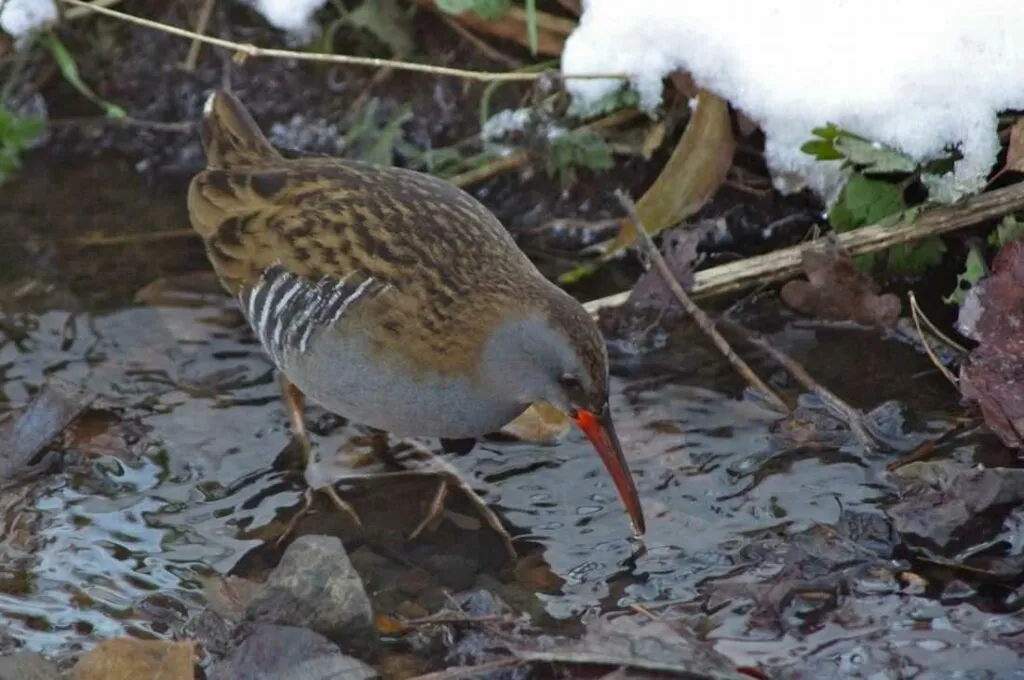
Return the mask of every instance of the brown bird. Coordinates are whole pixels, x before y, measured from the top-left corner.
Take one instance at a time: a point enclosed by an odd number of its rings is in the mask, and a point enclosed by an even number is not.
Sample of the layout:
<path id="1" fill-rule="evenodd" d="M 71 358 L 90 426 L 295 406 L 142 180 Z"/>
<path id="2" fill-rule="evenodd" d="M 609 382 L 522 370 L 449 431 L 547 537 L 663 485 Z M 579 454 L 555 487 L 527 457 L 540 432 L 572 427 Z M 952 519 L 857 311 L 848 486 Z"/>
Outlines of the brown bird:
<path id="1" fill-rule="evenodd" d="M 239 100 L 225 92 L 214 92 L 205 108 L 200 130 L 208 166 L 192 180 L 188 195 L 188 211 L 219 279 L 238 302 L 253 331 L 284 378 L 286 400 L 296 433 L 305 442 L 301 394 L 345 418 L 401 436 L 441 438 L 445 451 L 467 450 L 476 437 L 499 430 L 535 402 L 546 402 L 569 414 L 591 441 L 611 475 L 638 535 L 645 529 L 639 498 L 614 428 L 608 402 L 608 362 L 605 344 L 594 322 L 579 303 L 547 279 L 530 263 L 498 220 L 472 196 L 440 179 L 413 171 L 346 160 L 317 157 L 285 158 L 273 148 Z"/>

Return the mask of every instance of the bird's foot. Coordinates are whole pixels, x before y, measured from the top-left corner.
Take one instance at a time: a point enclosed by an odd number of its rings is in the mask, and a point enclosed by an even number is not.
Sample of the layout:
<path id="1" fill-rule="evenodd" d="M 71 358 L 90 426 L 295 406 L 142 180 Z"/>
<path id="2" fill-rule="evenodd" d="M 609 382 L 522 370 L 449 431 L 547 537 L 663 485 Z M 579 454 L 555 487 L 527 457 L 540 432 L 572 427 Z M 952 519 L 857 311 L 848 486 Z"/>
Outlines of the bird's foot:
<path id="1" fill-rule="evenodd" d="M 433 469 L 428 471 L 440 477 L 437 489 L 424 518 L 411 533 L 409 539 L 416 539 L 421 533 L 445 513 L 445 503 L 450 487 L 454 487 L 465 495 L 489 528 L 497 534 L 510 558 L 514 561 L 518 559 L 518 554 L 511 536 L 505 528 L 497 514 L 460 474 L 457 469 L 444 459 L 414 440 L 406 440 L 421 457 L 426 460 Z"/>
<path id="2" fill-rule="evenodd" d="M 335 506 L 339 510 L 350 519 L 357 528 L 362 528 L 362 521 L 353 506 L 341 498 L 334 487 L 329 485 L 320 488 L 316 488 L 307 485 L 303 493 L 303 502 L 301 507 L 291 518 L 277 541 L 278 547 L 288 537 L 293 534 L 300 520 L 307 515 L 312 507 L 314 494 L 318 492 L 325 494 Z"/>

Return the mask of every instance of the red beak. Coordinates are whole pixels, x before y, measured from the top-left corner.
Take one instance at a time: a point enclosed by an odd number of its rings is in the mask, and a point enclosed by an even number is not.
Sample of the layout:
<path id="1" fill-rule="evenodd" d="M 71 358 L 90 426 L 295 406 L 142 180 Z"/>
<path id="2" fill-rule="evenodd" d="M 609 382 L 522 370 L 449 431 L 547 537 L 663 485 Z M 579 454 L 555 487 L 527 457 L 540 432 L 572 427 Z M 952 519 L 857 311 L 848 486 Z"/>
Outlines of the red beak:
<path id="1" fill-rule="evenodd" d="M 641 537 L 646 531 L 644 518 L 637 490 L 612 422 L 610 410 L 606 405 L 603 413 L 599 416 L 589 411 L 580 410 L 572 417 L 597 451 L 611 476 L 629 516 L 636 534 Z"/>

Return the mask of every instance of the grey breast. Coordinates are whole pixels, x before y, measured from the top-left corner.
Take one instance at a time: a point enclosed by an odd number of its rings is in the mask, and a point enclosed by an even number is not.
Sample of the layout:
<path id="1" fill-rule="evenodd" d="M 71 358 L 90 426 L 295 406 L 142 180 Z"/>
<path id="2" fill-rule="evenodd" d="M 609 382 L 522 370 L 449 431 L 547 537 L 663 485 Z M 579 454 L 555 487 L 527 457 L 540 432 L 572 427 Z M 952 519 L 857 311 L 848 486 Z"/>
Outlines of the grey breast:
<path id="1" fill-rule="evenodd" d="M 360 303 L 388 293 L 390 287 L 384 282 L 359 274 L 311 281 L 277 266 L 268 268 L 256 283 L 240 291 L 239 304 L 260 342 L 277 367 L 311 399 L 327 409 L 351 419 L 402 436 L 472 437 L 496 431 L 527 407 L 472 379 L 422 370 L 414 372 L 397 357 L 387 358 L 371 352 L 369 336 L 358 330 L 343 332 L 345 323 Z"/>

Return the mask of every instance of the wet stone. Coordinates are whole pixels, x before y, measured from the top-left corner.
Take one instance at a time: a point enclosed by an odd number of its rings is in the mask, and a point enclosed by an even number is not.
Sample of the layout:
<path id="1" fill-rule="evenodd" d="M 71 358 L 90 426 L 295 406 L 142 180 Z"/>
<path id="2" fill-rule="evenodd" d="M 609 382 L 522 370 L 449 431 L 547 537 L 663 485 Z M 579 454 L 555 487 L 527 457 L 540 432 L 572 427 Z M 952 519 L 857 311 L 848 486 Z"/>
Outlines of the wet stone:
<path id="1" fill-rule="evenodd" d="M 245 638 L 227 657 L 213 665 L 208 672 L 209 680 L 365 680 L 377 677 L 376 671 L 364 663 L 343 653 L 339 647 L 321 635 L 308 629 L 270 624 L 256 624 Z"/>
<path id="2" fill-rule="evenodd" d="M 55 665 L 37 653 L 31 652 L 21 652 L 0 659 L 0 680 L 60 680 L 61 674 Z"/>
<path id="3" fill-rule="evenodd" d="M 346 651 L 362 655 L 372 654 L 376 646 L 377 638 L 371 605 L 363 586 L 339 539 L 326 536 L 303 536 L 296 539 L 287 549 L 278 565 L 271 573 L 263 589 L 252 597 L 245 609 L 245 621 L 252 623 L 272 623 L 311 629 L 338 644 Z"/>

